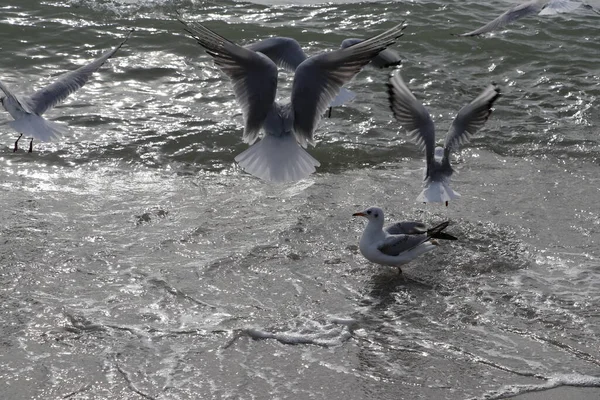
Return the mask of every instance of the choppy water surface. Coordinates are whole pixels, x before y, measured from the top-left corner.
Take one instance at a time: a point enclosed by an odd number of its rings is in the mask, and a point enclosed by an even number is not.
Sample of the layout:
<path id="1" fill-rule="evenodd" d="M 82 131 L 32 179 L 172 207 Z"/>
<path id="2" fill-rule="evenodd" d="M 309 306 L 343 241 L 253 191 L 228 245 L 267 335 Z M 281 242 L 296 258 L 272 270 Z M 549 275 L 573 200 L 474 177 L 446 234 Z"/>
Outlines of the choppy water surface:
<path id="1" fill-rule="evenodd" d="M 5 399 L 198 399 L 202 398 L 359 399 L 490 399 L 565 385 L 600 387 L 600 249 L 599 173 L 600 18 L 584 11 L 566 16 L 525 19 L 485 38 L 460 38 L 450 35 L 474 29 L 504 11 L 508 2 L 430 1 L 310 5 L 118 0 L 71 0 L 60 1 L 6 0 L 0 7 L 0 80 L 24 93 L 89 60 L 118 43 L 130 26 L 137 29 L 127 44 L 86 86 L 47 116 L 68 123 L 75 135 L 53 144 L 37 144 L 33 154 L 11 152 L 16 134 L 5 125 L 0 127 L 0 391 Z M 241 115 L 226 79 L 174 19 L 175 8 L 240 44 L 272 35 L 295 37 L 309 54 L 337 46 L 345 36 L 367 37 L 405 18 L 409 27 L 396 47 L 404 57 L 402 75 L 430 110 L 443 134 L 457 111 L 493 79 L 504 92 L 486 126 L 458 155 L 454 188 L 464 196 L 448 208 L 417 205 L 423 156 L 392 119 L 385 92 L 388 71 L 365 70 L 349 86 L 359 97 L 323 122 L 313 154 L 323 164 L 309 180 L 291 185 L 270 185 L 244 174 L 234 164 L 234 156 L 243 150 Z M 391 218 L 419 218 L 432 223 L 448 218 L 459 241 L 443 245 L 405 267 L 406 282 L 363 259 L 356 247 L 365 222 L 350 216 L 368 205 L 382 205 Z M 282 72 L 280 97 L 288 96 L 292 77 Z"/>

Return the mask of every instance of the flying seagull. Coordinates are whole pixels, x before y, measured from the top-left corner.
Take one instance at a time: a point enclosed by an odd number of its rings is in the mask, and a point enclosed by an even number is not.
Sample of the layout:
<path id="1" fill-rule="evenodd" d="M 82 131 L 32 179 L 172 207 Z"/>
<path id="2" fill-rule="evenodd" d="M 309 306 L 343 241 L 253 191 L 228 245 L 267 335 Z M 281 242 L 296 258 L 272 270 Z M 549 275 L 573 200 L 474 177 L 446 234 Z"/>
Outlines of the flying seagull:
<path id="1" fill-rule="evenodd" d="M 450 153 L 457 150 L 460 144 L 468 142 L 470 137 L 482 128 L 491 113 L 492 106 L 500 95 L 500 89 L 494 84 L 490 85 L 476 98 L 458 112 L 446 136 L 444 147 L 435 147 L 435 127 L 427 109 L 420 103 L 410 91 L 401 77 L 400 72 L 397 70 L 391 74 L 388 85 L 388 91 L 391 108 L 395 118 L 399 121 L 415 142 L 425 148 L 426 162 L 424 177 L 424 189 L 417 198 L 417 202 L 438 202 L 445 203 L 448 207 L 448 202 L 461 196 L 450 188 L 450 178 L 453 172 L 450 162 Z"/>
<path id="2" fill-rule="evenodd" d="M 421 255 L 434 249 L 437 242 L 433 239 L 457 240 L 457 238 L 442 231 L 449 225 L 449 220 L 429 229 L 421 222 L 408 221 L 400 222 L 384 227 L 384 214 L 382 209 L 377 207 L 370 207 L 363 211 L 353 214 L 353 216 L 361 216 L 367 218 L 368 223 L 364 230 L 359 243 L 359 250 L 367 260 L 382 265 L 398 267 L 399 272 L 402 272 L 400 267 Z"/>
<path id="3" fill-rule="evenodd" d="M 31 137 L 29 152 L 33 150 L 33 139 L 37 139 L 43 142 L 47 142 L 56 139 L 69 131 L 68 127 L 64 124 L 47 120 L 41 116 L 48 110 L 55 106 L 86 83 L 92 74 L 96 71 L 126 43 L 133 31 L 131 29 L 119 45 L 88 64 L 59 76 L 56 81 L 28 96 L 20 96 L 12 93 L 6 85 L 0 82 L 0 89 L 4 92 L 4 96 L 0 97 L 0 102 L 4 108 L 15 120 L 7 123 L 21 135 L 15 140 L 14 151 L 18 151 L 18 141 L 24 135 Z"/>
<path id="4" fill-rule="evenodd" d="M 475 36 L 497 30 L 519 19 L 533 14 L 544 15 L 551 15 L 570 12 L 580 7 L 585 7 L 599 14 L 600 12 L 596 10 L 591 6 L 581 1 L 559 0 L 531 0 L 512 7 L 494 20 L 483 26 L 473 31 L 458 35 L 461 36 Z"/>
<path id="5" fill-rule="evenodd" d="M 234 158 L 245 171 L 262 179 L 275 182 L 297 181 L 309 176 L 321 164 L 304 150 L 308 144 L 314 145 L 313 135 L 323 114 L 342 86 L 347 83 L 382 50 L 392 44 L 400 37 L 405 26 L 400 24 L 380 34 L 348 48 L 319 54 L 305 59 L 296 67 L 292 88 L 291 101 L 284 104 L 275 101 L 277 88 L 277 65 L 266 55 L 235 44 L 200 24 L 190 25 L 179 19 L 187 31 L 214 59 L 215 63 L 232 81 L 235 97 L 243 112 L 245 123 L 243 138 L 251 147 Z M 261 129 L 264 133 L 261 140 L 257 142 Z"/>

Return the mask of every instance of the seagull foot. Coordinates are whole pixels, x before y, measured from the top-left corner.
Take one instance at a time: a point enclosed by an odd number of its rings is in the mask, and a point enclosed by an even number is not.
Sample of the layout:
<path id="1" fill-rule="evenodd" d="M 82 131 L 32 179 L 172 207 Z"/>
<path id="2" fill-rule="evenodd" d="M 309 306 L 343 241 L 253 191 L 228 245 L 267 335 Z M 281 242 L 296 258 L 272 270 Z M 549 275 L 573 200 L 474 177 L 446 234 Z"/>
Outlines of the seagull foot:
<path id="1" fill-rule="evenodd" d="M 28 152 L 31 153 L 32 153 L 33 149 L 33 137 L 30 142 L 29 148 Z"/>
<path id="2" fill-rule="evenodd" d="M 17 152 L 18 150 L 18 142 L 23 135 L 22 132 L 19 137 L 16 140 L 14 146 L 13 152 Z"/>
<path id="3" fill-rule="evenodd" d="M 328 114 L 328 116 L 326 117 L 331 118 L 332 112 L 332 107 L 329 107 Z"/>

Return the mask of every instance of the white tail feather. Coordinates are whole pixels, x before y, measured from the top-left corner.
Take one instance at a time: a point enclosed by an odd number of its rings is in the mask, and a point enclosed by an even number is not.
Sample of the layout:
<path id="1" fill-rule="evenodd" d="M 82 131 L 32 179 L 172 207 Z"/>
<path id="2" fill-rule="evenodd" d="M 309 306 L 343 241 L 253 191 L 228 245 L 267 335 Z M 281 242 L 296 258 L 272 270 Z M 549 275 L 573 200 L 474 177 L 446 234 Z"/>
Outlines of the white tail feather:
<path id="1" fill-rule="evenodd" d="M 246 172 L 265 180 L 279 183 L 283 182 L 298 181 L 307 177 L 315 171 L 315 167 L 320 166 L 320 163 L 303 149 L 297 142 L 294 136 L 289 134 L 279 137 L 268 135 L 264 136 L 262 139 L 234 158 Z"/>
<path id="2" fill-rule="evenodd" d="M 12 128 L 28 137 L 32 137 L 43 142 L 48 142 L 57 139 L 69 131 L 68 127 L 65 125 L 60 123 L 49 121 L 40 116 L 33 114 L 28 114 L 23 117 L 8 123 Z"/>
<path id="3" fill-rule="evenodd" d="M 342 105 L 353 100 L 356 96 L 356 93 L 346 89 L 342 87 L 339 92 L 337 96 L 331 101 L 330 106 L 331 107 L 337 107 Z"/>
<path id="4" fill-rule="evenodd" d="M 451 189 L 448 183 L 444 182 L 437 182 L 428 182 L 423 190 L 417 198 L 417 202 L 432 202 L 443 203 L 459 198 L 460 194 L 456 192 Z"/>

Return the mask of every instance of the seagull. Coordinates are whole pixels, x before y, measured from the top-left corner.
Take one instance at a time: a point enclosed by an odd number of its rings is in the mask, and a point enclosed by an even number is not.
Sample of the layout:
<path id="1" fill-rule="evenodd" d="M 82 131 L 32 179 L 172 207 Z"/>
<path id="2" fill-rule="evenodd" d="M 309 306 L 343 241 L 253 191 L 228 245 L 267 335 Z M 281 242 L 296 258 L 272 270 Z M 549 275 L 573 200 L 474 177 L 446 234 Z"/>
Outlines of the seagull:
<path id="1" fill-rule="evenodd" d="M 323 114 L 342 86 L 348 82 L 375 56 L 402 36 L 405 27 L 402 23 L 378 35 L 346 49 L 340 49 L 310 57 L 300 63 L 295 70 L 290 102 L 283 104 L 275 101 L 277 86 L 277 64 L 261 52 L 256 52 L 238 45 L 221 36 L 200 24 L 189 25 L 179 18 L 185 29 L 214 59 L 216 65 L 230 78 L 237 101 L 242 108 L 245 122 L 243 141 L 252 146 L 234 158 L 246 172 L 265 180 L 275 182 L 297 181 L 308 177 L 320 163 L 303 149 L 309 144 L 314 145 L 313 135 Z M 290 53 L 281 51 L 282 63 L 289 63 L 286 58 Z M 261 130 L 265 131 L 261 140 L 257 142 Z"/>
<path id="2" fill-rule="evenodd" d="M 414 96 L 401 78 L 400 72 L 397 70 L 390 75 L 388 86 L 388 92 L 391 108 L 395 117 L 409 133 L 416 143 L 425 149 L 426 163 L 424 174 L 424 189 L 417 198 L 417 202 L 434 202 L 445 203 L 448 207 L 448 202 L 461 196 L 450 188 L 450 178 L 453 172 L 450 162 L 450 153 L 457 150 L 460 144 L 468 142 L 470 137 L 482 128 L 491 113 L 491 109 L 494 103 L 500 95 L 500 90 L 495 84 L 491 84 L 477 97 L 469 104 L 460 109 L 451 126 L 446 136 L 444 147 L 435 147 L 435 128 L 428 111 Z"/>
<path id="3" fill-rule="evenodd" d="M 535 14 L 542 15 L 551 15 L 570 12 L 580 7 L 584 7 L 590 9 L 600 15 L 600 11 L 595 10 L 592 6 L 580 1 L 560 0 L 531 0 L 512 7 L 494 20 L 483 26 L 473 31 L 458 35 L 461 36 L 475 36 L 490 32 L 501 28 L 510 23 L 527 16 Z"/>
<path id="4" fill-rule="evenodd" d="M 119 45 L 88 64 L 59 76 L 57 80 L 29 96 L 20 96 L 13 94 L 6 85 L 0 82 L 0 89 L 5 93 L 0 98 L 0 102 L 6 111 L 13 117 L 14 121 L 7 123 L 20 134 L 14 145 L 14 152 L 18 151 L 18 142 L 24 134 L 31 137 L 29 152 L 33 152 L 33 139 L 37 139 L 43 142 L 47 142 L 56 139 L 69 131 L 65 124 L 49 121 L 42 117 L 43 113 L 55 106 L 86 83 L 92 74 L 96 71 L 126 43 L 133 31 L 131 29 Z"/>
<path id="5" fill-rule="evenodd" d="M 353 216 L 361 216 L 368 219 L 368 223 L 360 239 L 359 248 L 363 256 L 370 261 L 382 265 L 398 267 L 399 273 L 402 273 L 401 266 L 411 261 L 417 257 L 434 249 L 438 242 L 432 239 L 457 240 L 457 238 L 442 231 L 449 225 L 449 220 L 429 229 L 423 223 L 411 221 L 400 222 L 384 227 L 384 214 L 382 209 L 377 207 L 371 207 L 361 212 L 354 213 Z"/>

